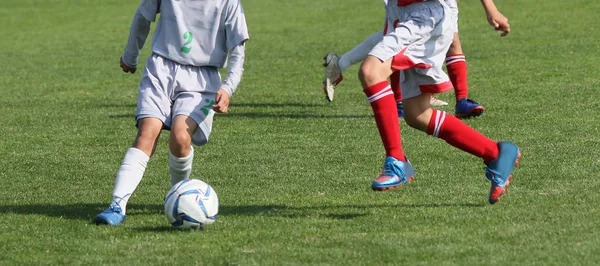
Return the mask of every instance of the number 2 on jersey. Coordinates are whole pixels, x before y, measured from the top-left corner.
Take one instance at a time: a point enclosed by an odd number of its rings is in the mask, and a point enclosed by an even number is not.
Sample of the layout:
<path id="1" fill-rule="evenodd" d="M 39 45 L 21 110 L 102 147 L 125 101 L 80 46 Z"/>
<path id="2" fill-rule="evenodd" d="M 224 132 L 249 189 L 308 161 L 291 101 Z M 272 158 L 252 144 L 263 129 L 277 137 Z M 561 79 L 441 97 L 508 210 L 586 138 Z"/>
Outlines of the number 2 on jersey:
<path id="1" fill-rule="evenodd" d="M 188 31 L 183 34 L 183 39 L 184 37 L 185 42 L 181 48 L 180 51 L 184 53 L 188 53 L 191 51 L 191 47 L 190 45 L 193 40 L 193 35 L 192 33 Z"/>

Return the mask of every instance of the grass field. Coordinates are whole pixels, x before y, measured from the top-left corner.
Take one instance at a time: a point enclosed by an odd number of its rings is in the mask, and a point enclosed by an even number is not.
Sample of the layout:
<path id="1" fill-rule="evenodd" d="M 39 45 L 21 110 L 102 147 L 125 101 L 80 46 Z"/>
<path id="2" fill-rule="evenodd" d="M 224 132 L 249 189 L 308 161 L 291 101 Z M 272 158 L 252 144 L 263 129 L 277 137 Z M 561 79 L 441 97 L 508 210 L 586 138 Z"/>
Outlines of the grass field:
<path id="1" fill-rule="evenodd" d="M 118 227 L 96 226 L 91 220 L 109 204 L 116 170 L 135 136 L 134 114 L 140 74 L 125 75 L 117 65 L 129 32 L 129 25 L 138 1 L 46 0 L 2 0 L 0 7 L 0 237 L 0 265 L 442 265 L 592 265 L 600 263 L 600 71 L 600 26 L 596 24 L 600 2 L 591 0 L 497 0 L 497 5 L 510 20 L 513 31 L 504 39 L 488 25 L 478 0 L 461 0 L 460 33 L 470 73 L 470 96 L 487 107 L 483 116 L 465 122 L 494 139 L 515 141 L 524 153 L 507 194 L 496 206 L 487 204 L 488 185 L 481 160 L 402 124 L 404 149 L 417 170 L 415 182 L 394 191 L 373 193 L 369 185 L 381 170 L 384 154 L 371 111 L 356 76 L 358 65 L 348 70 L 332 104 L 325 101 L 321 88 L 321 57 L 328 51 L 345 52 L 382 27 L 383 10 L 380 1 L 285 1 L 265 0 L 243 1 L 250 30 L 244 77 L 227 115 L 217 115 L 210 144 L 196 150 L 193 176 L 211 184 L 219 194 L 221 204 L 219 220 L 204 231 L 180 231 L 171 229 L 162 211 L 162 200 L 169 187 L 167 133 L 163 137 L 140 186 L 129 202 L 127 222 Z M 150 52 L 148 42 L 139 61 L 143 62 Z M 453 92 L 438 97 L 453 103 Z M 441 109 L 453 113 L 453 104 Z"/>

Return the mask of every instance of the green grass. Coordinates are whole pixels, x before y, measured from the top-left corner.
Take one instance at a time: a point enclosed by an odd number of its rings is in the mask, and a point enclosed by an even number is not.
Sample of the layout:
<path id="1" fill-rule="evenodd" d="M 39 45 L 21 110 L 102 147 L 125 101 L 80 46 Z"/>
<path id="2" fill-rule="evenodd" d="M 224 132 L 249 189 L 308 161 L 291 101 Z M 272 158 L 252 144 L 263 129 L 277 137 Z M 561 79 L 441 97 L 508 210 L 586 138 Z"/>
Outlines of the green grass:
<path id="1" fill-rule="evenodd" d="M 383 9 L 379 1 L 244 1 L 251 36 L 243 80 L 227 115 L 217 115 L 210 144 L 196 150 L 193 176 L 211 184 L 219 194 L 221 204 L 219 220 L 204 231 L 191 232 L 172 230 L 162 212 L 162 200 L 169 187 L 165 133 L 140 186 L 131 198 L 126 222 L 117 228 L 93 225 L 92 219 L 108 205 L 117 168 L 135 136 L 134 116 L 139 75 L 125 75 L 117 65 L 128 35 L 130 19 L 139 1 L 43 0 L 2 0 L 0 7 L 0 248 L 0 265 L 387 265 L 591 265 L 600 262 L 600 126 L 600 53 L 600 29 L 594 22 L 600 3 L 590 0 L 533 0 L 529 1 L 497 0 L 498 7 L 509 17 L 513 32 L 503 39 L 487 25 L 479 0 L 460 0 L 460 35 L 469 66 L 471 97 L 486 105 L 485 115 L 465 122 L 494 139 L 515 141 L 524 152 L 507 195 L 496 206 L 487 204 L 488 183 L 483 176 L 482 161 L 402 124 L 405 151 L 417 169 L 416 181 L 400 189 L 377 194 L 369 190 L 370 181 L 379 173 L 384 154 L 372 114 L 356 76 L 358 65 L 349 69 L 333 103 L 326 103 L 321 91 L 321 57 L 328 51 L 345 52 L 382 27 Z M 147 44 L 140 61 L 144 62 L 150 50 Z M 452 92 L 438 97 L 453 102 Z M 454 112 L 452 104 L 443 110 Z"/>

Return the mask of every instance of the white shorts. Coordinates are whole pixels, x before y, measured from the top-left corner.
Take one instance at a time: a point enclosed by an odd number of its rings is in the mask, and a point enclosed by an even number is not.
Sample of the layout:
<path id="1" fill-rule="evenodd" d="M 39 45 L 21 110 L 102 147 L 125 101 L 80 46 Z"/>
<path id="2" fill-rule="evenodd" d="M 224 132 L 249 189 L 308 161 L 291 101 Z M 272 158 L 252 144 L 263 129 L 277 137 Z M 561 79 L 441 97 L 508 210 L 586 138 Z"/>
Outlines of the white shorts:
<path id="1" fill-rule="evenodd" d="M 139 88 L 136 116 L 136 120 L 149 117 L 157 118 L 163 122 L 165 129 L 170 129 L 172 121 L 177 115 L 187 115 L 199 125 L 192 137 L 193 144 L 199 146 L 206 143 L 211 132 L 214 113 L 211 106 L 215 103 L 216 93 L 221 85 L 221 78 L 217 69 L 212 67 L 203 67 L 184 65 L 154 54 L 148 58 Z"/>
<path id="2" fill-rule="evenodd" d="M 386 7 L 386 25 L 382 41 L 373 48 L 369 54 L 378 58 L 382 61 L 392 60 L 392 69 L 401 71 L 400 85 L 403 98 L 408 99 L 424 93 L 441 93 L 452 89 L 452 85 L 447 75 L 442 69 L 446 55 L 452 41 L 456 27 L 450 8 L 446 1 L 451 2 L 456 0 L 417 2 L 404 7 L 398 7 L 395 2 L 390 2 Z"/>

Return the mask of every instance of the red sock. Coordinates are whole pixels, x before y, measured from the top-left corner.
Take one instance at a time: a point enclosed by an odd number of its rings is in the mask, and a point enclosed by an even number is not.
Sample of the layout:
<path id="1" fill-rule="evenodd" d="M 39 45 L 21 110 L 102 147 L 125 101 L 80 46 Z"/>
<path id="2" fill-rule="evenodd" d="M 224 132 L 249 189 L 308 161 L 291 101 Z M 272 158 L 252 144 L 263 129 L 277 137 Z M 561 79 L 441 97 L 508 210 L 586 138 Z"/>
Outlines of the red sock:
<path id="1" fill-rule="evenodd" d="M 402 94 L 400 84 L 400 73 L 399 71 L 394 71 L 390 77 L 390 79 L 391 85 L 390 83 L 391 88 L 394 93 L 394 95 L 396 102 L 398 102 L 402 101 Z"/>
<path id="2" fill-rule="evenodd" d="M 403 153 L 398 118 L 396 102 L 392 91 L 388 82 L 384 81 L 371 86 L 364 90 L 373 110 L 376 122 L 387 156 L 391 156 L 402 161 L 406 161 Z"/>
<path id="3" fill-rule="evenodd" d="M 468 87 L 467 70 L 467 66 L 464 54 L 454 54 L 446 56 L 446 65 L 449 76 L 455 90 L 455 96 L 457 101 L 462 98 L 468 98 Z"/>
<path id="4" fill-rule="evenodd" d="M 497 142 L 491 140 L 453 116 L 449 115 L 445 112 L 434 109 L 429 124 L 427 134 L 443 139 L 448 143 L 453 146 L 483 159 L 486 164 L 498 156 L 498 152 Z"/>

